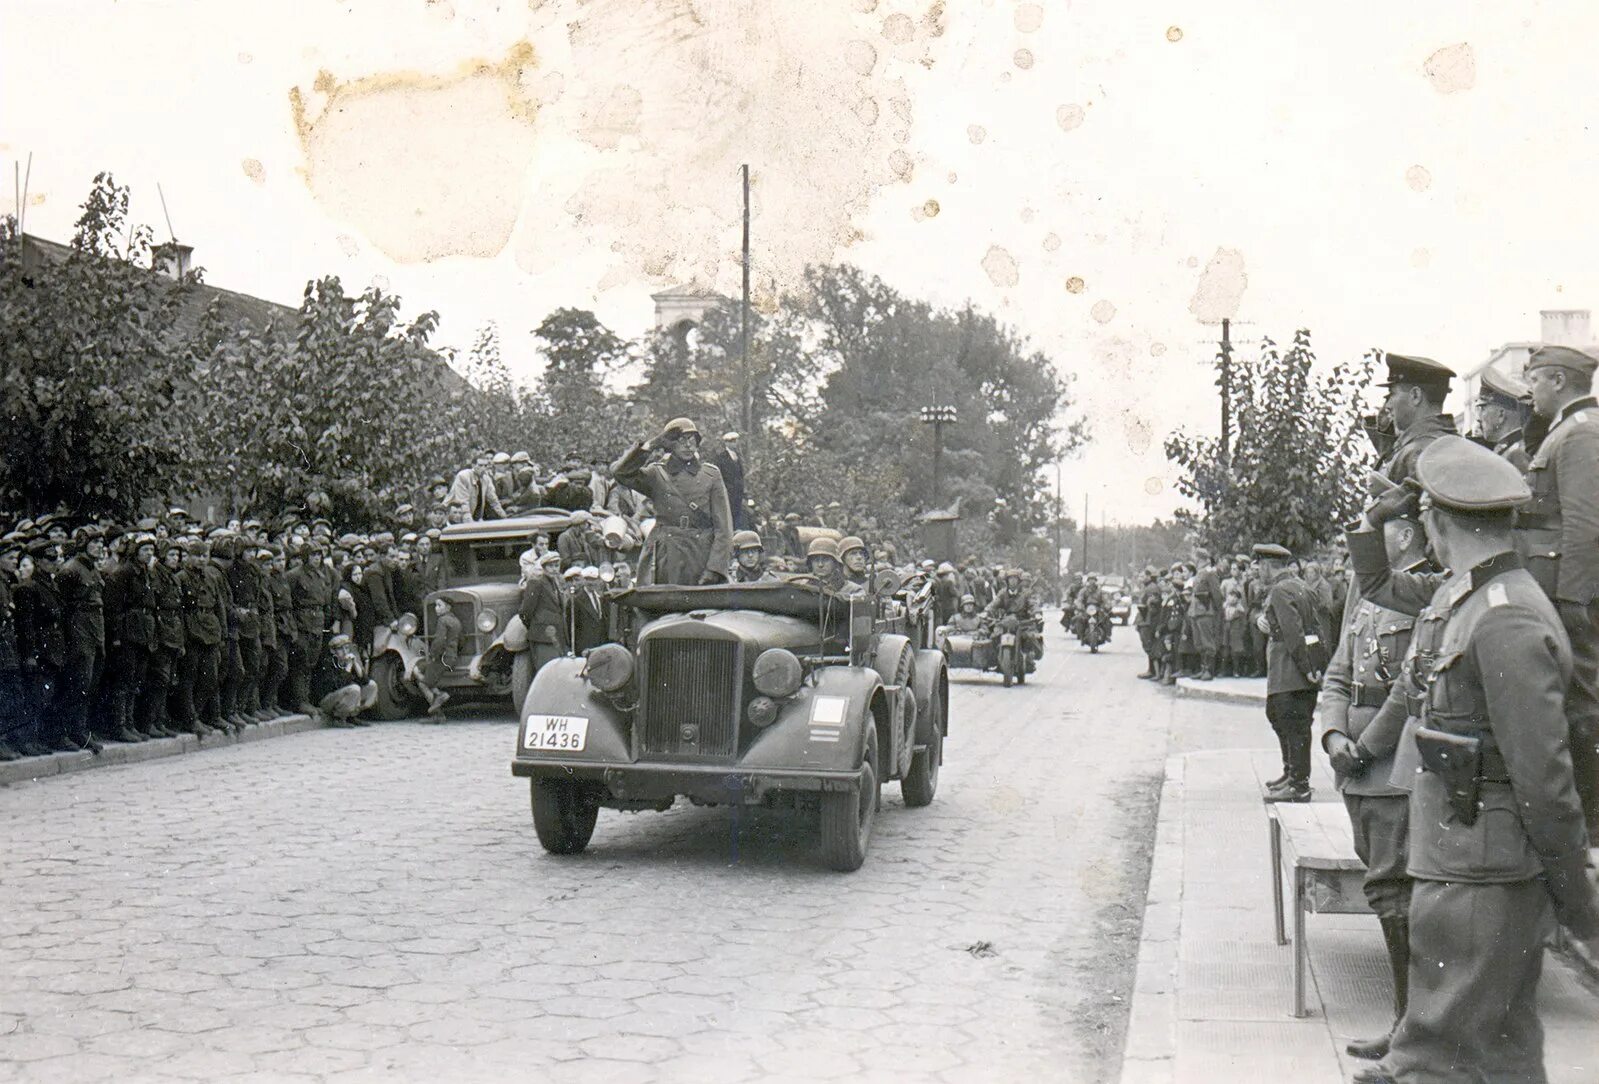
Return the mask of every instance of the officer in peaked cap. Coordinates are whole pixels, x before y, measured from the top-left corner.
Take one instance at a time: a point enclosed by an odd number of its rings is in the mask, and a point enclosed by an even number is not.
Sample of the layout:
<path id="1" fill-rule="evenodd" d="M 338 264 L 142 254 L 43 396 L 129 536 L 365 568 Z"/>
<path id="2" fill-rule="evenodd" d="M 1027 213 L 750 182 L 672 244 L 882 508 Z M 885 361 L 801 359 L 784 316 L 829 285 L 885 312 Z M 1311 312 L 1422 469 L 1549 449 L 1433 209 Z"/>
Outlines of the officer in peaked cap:
<path id="1" fill-rule="evenodd" d="M 1532 494 L 1512 464 L 1462 437 L 1435 441 L 1417 460 L 1421 515 L 1434 550 L 1451 572 L 1438 588 L 1421 622 L 1443 625 L 1438 651 L 1419 689 L 1418 724 L 1409 740 L 1420 766 L 1411 787 L 1409 872 L 1414 882 L 1410 912 L 1409 1005 L 1384 1058 L 1356 1081 L 1436 1081 L 1447 1066 L 1450 1079 L 1544 1079 L 1543 1042 L 1536 997 L 1544 956 L 1543 941 L 1551 915 L 1585 941 L 1599 939 L 1599 893 L 1587 876 L 1587 837 L 1573 786 L 1564 704 L 1573 661 L 1559 616 L 1512 546 L 1513 514 Z"/>
<path id="2" fill-rule="evenodd" d="M 1528 569 L 1551 598 L 1572 644 L 1574 674 L 1566 706 L 1579 796 L 1583 802 L 1591 843 L 1599 846 L 1599 404 L 1593 396 L 1593 379 L 1599 358 L 1566 346 L 1540 346 L 1532 351 L 1524 371 L 1536 418 L 1549 427 L 1525 473 L 1533 498 L 1518 514 L 1517 543 Z"/>
<path id="3" fill-rule="evenodd" d="M 1396 483 L 1414 477 L 1415 461 L 1423 449 L 1439 436 L 1456 432 L 1453 419 L 1441 411 L 1454 374 L 1452 370 L 1428 358 L 1389 353 L 1385 357 L 1388 378 L 1380 385 L 1388 390 L 1384 406 L 1392 420 L 1396 433 L 1394 446 L 1379 468 L 1381 474 Z"/>
<path id="4" fill-rule="evenodd" d="M 1516 380 L 1490 367 L 1482 372 L 1474 405 L 1480 437 L 1489 447 L 1512 463 L 1519 471 L 1525 472 L 1531 462 L 1524 443 L 1525 408 L 1530 404 L 1526 387 Z"/>
<path id="5" fill-rule="evenodd" d="M 699 449 L 701 438 L 697 425 L 685 417 L 669 421 L 658 435 L 633 447 L 611 468 L 616 481 L 653 502 L 657 523 L 647 538 L 640 558 L 639 583 L 663 583 L 692 585 L 724 582 L 731 559 L 732 513 L 720 470 L 701 459 Z M 668 453 L 662 462 L 650 462 L 651 453 L 658 448 Z"/>
<path id="6" fill-rule="evenodd" d="M 1269 802 L 1303 802 L 1310 801 L 1311 735 L 1318 685 L 1332 646 L 1320 643 L 1319 606 L 1313 590 L 1289 563 L 1293 554 L 1281 544 L 1266 542 L 1253 545 L 1252 554 L 1266 595 L 1262 614 L 1257 619 L 1257 628 L 1267 636 L 1267 681 L 1266 716 L 1279 742 L 1283 772 L 1267 789 L 1264 799 Z"/>

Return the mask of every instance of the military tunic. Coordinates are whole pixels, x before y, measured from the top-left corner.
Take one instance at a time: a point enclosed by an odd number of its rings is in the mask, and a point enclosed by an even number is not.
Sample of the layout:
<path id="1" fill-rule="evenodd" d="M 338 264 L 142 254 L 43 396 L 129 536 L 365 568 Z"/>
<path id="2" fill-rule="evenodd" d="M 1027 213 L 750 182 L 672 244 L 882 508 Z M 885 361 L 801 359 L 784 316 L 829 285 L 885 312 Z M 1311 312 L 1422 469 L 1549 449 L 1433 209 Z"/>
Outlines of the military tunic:
<path id="1" fill-rule="evenodd" d="M 81 745 L 89 741 L 89 709 L 103 676 L 105 661 L 105 634 L 102 575 L 84 556 L 78 555 L 63 565 L 55 581 L 64 608 L 67 657 L 61 673 L 59 689 L 59 709 L 63 716 L 61 725 L 66 736 Z"/>
<path id="2" fill-rule="evenodd" d="M 1530 572 L 1554 603 L 1572 647 L 1574 670 L 1566 707 L 1578 789 L 1584 804 L 1591 841 L 1599 844 L 1599 402 L 1589 396 L 1569 404 L 1558 413 L 1525 474 L 1533 500 L 1517 513 L 1517 546 Z"/>
<path id="3" fill-rule="evenodd" d="M 1409 873 L 1416 880 L 1411 909 L 1410 1004 L 1382 1067 L 1400 1083 L 1542 1078 L 1542 1033 L 1535 1004 L 1550 911 L 1581 938 L 1599 933 L 1599 899 L 1586 876 L 1586 837 L 1572 779 L 1563 704 L 1572 664 L 1566 638 L 1553 608 L 1516 556 L 1508 551 L 1450 578 L 1439 588 L 1428 613 L 1443 615 L 1444 630 L 1425 682 L 1420 725 L 1427 730 L 1481 741 L 1473 824 L 1467 824 L 1450 798 L 1450 784 L 1431 768 L 1416 776 L 1412 797 Z"/>
<path id="4" fill-rule="evenodd" d="M 1525 474 L 1532 461 L 1526 447 L 1521 429 L 1516 429 L 1502 436 L 1494 445 L 1493 450 Z"/>
<path id="5" fill-rule="evenodd" d="M 1394 447 L 1379 468 L 1379 473 L 1394 483 L 1402 483 L 1407 479 L 1415 477 L 1417 460 L 1426 447 L 1442 436 L 1456 434 L 1456 428 L 1452 417 L 1443 413 L 1419 419 L 1408 429 L 1397 437 Z"/>
<path id="6" fill-rule="evenodd" d="M 732 557 L 732 518 L 727 493 L 719 471 L 714 466 L 697 459 L 684 466 L 671 457 L 660 463 L 648 463 L 649 452 L 637 443 L 611 468 L 617 482 L 652 500 L 657 522 L 646 540 L 640 562 L 639 583 L 697 585 L 707 572 L 723 577 Z"/>

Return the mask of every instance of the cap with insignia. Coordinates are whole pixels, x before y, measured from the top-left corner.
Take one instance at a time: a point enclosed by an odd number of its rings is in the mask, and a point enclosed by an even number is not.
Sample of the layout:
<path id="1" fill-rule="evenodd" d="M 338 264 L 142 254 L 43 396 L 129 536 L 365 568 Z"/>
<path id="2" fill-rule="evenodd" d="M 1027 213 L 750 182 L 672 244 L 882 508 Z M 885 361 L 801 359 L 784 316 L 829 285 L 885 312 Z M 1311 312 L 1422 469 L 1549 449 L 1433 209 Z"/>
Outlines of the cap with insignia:
<path id="1" fill-rule="evenodd" d="M 1252 555 L 1257 558 L 1287 560 L 1292 558 L 1292 552 L 1280 544 L 1272 543 L 1256 543 L 1251 548 Z"/>
<path id="2" fill-rule="evenodd" d="M 1531 492 L 1518 469 L 1500 455 L 1466 438 L 1451 435 L 1439 437 L 1423 451 L 1417 462 L 1416 479 L 1434 504 L 1455 512 L 1472 513 L 1502 512 L 1518 507 L 1531 499 Z"/>
<path id="3" fill-rule="evenodd" d="M 1481 375 L 1479 399 L 1493 404 L 1511 408 L 1515 407 L 1522 398 L 1528 394 L 1527 388 L 1519 381 L 1491 367 L 1484 370 Z"/>
<path id="4" fill-rule="evenodd" d="M 1388 353 L 1384 356 L 1387 369 L 1387 379 L 1379 385 L 1385 387 L 1401 385 L 1442 388 L 1446 390 L 1455 374 L 1447 367 L 1427 358 Z"/>
<path id="5" fill-rule="evenodd" d="M 1570 347 L 1554 345 L 1542 345 L 1532 351 L 1525 366 L 1525 371 L 1530 372 L 1539 368 L 1558 367 L 1592 375 L 1599 366 L 1599 359 L 1582 351 Z"/>

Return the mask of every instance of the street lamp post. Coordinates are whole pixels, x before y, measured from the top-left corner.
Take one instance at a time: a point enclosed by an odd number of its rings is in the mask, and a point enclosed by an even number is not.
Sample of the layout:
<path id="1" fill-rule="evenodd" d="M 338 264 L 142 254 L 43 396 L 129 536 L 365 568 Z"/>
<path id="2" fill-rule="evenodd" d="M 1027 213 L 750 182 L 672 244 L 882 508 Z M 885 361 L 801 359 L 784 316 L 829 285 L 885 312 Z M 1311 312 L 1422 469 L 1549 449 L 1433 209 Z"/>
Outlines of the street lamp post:
<path id="1" fill-rule="evenodd" d="M 932 507 L 937 508 L 941 506 L 941 460 L 943 448 L 943 426 L 957 422 L 956 408 L 951 405 L 923 406 L 920 412 L 921 422 L 933 425 L 934 435 L 933 464 Z"/>

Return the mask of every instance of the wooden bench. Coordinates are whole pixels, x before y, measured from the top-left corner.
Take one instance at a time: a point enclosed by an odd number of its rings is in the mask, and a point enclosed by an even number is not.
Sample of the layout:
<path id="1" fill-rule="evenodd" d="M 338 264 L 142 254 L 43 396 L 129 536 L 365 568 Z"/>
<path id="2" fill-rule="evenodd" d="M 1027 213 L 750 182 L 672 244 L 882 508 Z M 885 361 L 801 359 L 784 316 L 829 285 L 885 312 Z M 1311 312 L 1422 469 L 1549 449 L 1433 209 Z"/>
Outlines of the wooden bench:
<path id="1" fill-rule="evenodd" d="M 1307 1016 L 1305 989 L 1308 949 L 1305 936 L 1305 915 L 1310 912 L 1332 914 L 1372 913 L 1362 889 L 1365 867 L 1354 851 L 1352 829 L 1343 803 L 1269 803 L 1264 803 L 1268 816 L 1276 941 L 1280 945 L 1286 944 L 1283 879 L 1285 868 L 1290 872 L 1294 896 L 1293 1016 Z"/>

